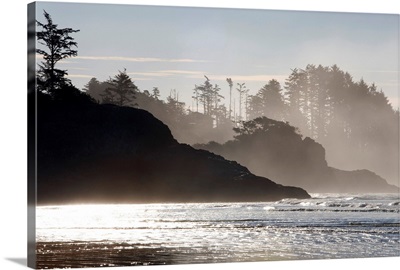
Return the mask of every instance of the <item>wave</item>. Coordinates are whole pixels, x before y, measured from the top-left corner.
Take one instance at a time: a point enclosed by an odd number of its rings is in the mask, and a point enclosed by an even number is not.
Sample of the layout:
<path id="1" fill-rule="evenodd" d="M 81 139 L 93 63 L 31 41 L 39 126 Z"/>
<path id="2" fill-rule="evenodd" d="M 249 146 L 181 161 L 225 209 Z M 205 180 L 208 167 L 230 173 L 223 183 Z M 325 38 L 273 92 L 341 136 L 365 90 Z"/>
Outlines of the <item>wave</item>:
<path id="1" fill-rule="evenodd" d="M 330 209 L 324 208 L 292 208 L 288 209 L 283 208 L 279 209 L 275 209 L 274 211 L 281 212 L 373 212 L 394 213 L 400 213 L 400 209 L 382 209 L 378 208 L 364 209 L 347 209 L 349 208 L 344 209 L 340 209 L 334 208 Z"/>
<path id="2" fill-rule="evenodd" d="M 357 194 L 353 195 L 347 194 L 311 194 L 313 197 L 310 199 L 305 200 L 291 199 L 284 199 L 274 203 L 273 205 L 277 208 L 297 207 L 302 208 L 312 208 L 310 209 L 319 208 L 337 208 L 344 209 L 342 208 L 361 209 L 387 209 L 390 213 L 394 208 L 398 209 L 400 202 L 396 196 L 384 194 L 373 195 L 369 194 L 363 195 Z"/>
<path id="3" fill-rule="evenodd" d="M 155 226 L 124 227 L 117 227 L 113 226 L 107 227 L 71 227 L 73 228 L 57 227 L 47 228 L 45 229 L 68 230 L 106 230 L 114 231 L 129 230 L 187 230 L 203 228 L 219 229 L 230 228 L 240 229 L 257 228 L 266 228 L 283 229 L 287 228 L 314 229 L 329 228 L 333 230 L 349 227 L 378 228 L 395 229 L 398 234 L 399 222 L 375 222 L 349 221 L 342 222 L 338 221 L 333 223 L 321 223 L 305 224 L 307 223 L 273 221 L 261 219 L 249 219 L 245 220 L 210 220 L 206 222 L 204 220 L 180 221 L 173 221 L 177 226 L 165 227 L 161 223 Z M 186 222 L 190 222 L 190 226 L 181 226 Z"/>
<path id="4" fill-rule="evenodd" d="M 262 208 L 265 209 L 263 210 L 270 211 L 277 209 L 276 208 L 272 206 L 266 206 Z"/>

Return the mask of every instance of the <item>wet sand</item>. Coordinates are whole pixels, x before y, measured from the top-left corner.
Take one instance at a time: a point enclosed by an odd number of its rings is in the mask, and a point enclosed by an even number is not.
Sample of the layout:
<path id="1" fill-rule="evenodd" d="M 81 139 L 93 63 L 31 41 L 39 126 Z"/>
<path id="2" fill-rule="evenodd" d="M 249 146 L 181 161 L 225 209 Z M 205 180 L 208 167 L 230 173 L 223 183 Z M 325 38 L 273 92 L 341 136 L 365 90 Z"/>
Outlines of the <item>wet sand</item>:
<path id="1" fill-rule="evenodd" d="M 37 269 L 67 268 L 100 267 L 148 265 L 163 265 L 178 264 L 201 263 L 214 263 L 231 262 L 256 261 L 247 257 L 238 256 L 228 251 L 220 251 L 216 252 L 205 248 L 191 248 L 182 249 L 161 247 L 157 248 L 140 245 L 135 245 L 124 243 L 86 242 L 37 242 Z"/>

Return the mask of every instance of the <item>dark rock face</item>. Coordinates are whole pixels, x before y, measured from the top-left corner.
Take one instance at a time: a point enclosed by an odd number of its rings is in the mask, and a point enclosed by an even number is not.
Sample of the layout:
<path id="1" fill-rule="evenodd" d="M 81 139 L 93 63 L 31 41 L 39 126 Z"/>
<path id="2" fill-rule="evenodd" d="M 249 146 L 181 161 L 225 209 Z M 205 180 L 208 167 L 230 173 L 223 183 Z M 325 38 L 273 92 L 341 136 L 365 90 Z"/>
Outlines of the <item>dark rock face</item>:
<path id="1" fill-rule="evenodd" d="M 221 155 L 230 160 L 235 160 L 248 168 L 255 174 L 272 179 L 276 182 L 284 185 L 297 186 L 305 189 L 309 192 L 348 193 L 395 193 L 399 192 L 399 188 L 393 185 L 389 185 L 383 178 L 370 171 L 366 170 L 345 171 L 329 167 L 325 158 L 325 150 L 323 146 L 312 139 L 308 137 L 302 139 L 301 135 L 297 133 L 286 123 L 268 119 L 260 119 L 266 123 L 273 123 L 267 128 L 254 130 L 253 133 L 238 136 L 235 140 L 229 141 L 224 144 L 219 144 L 215 142 L 195 145 L 195 148 L 202 149 Z"/>
<path id="2" fill-rule="evenodd" d="M 255 176 L 246 168 L 233 161 L 229 161 L 219 156 L 203 150 L 197 150 L 187 145 L 179 144 L 173 137 L 168 127 L 144 110 L 110 105 L 87 104 L 81 105 L 72 103 L 50 101 L 41 96 L 38 101 L 38 165 L 37 196 L 39 204 L 86 202 L 126 203 L 131 202 L 203 202 L 230 201 L 268 201 L 286 198 L 306 198 L 310 197 L 304 189 L 279 185 L 266 178 Z"/>
<path id="3" fill-rule="evenodd" d="M 345 192 L 348 190 L 356 191 L 360 193 L 399 193 L 399 188 L 393 185 L 388 184 L 385 179 L 374 173 L 368 170 L 362 170 L 346 171 L 340 170 L 333 168 L 329 168 L 334 185 L 329 189 L 335 192 Z"/>

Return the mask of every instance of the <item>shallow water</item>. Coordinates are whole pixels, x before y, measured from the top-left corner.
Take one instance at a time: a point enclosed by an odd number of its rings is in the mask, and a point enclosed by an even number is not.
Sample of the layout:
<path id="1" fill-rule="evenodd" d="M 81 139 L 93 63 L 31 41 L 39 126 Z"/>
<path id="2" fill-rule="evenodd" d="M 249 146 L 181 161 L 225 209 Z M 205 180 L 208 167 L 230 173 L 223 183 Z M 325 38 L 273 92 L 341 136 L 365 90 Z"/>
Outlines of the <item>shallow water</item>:
<path id="1" fill-rule="evenodd" d="M 254 261 L 304 259 L 378 257 L 387 256 L 400 256 L 399 217 L 399 194 L 362 195 L 352 194 L 311 194 L 312 198 L 307 200 L 285 199 L 277 202 L 257 203 L 222 203 L 99 205 L 71 205 L 38 207 L 37 214 L 38 268 L 53 267 L 118 266 L 127 265 Z"/>

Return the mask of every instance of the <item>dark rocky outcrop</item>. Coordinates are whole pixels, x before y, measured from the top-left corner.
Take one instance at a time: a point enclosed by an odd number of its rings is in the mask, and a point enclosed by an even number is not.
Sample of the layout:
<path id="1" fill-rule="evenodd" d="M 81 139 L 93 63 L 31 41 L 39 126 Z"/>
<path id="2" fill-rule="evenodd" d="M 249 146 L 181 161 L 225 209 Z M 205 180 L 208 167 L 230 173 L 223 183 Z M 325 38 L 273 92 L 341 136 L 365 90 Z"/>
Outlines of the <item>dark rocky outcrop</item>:
<path id="1" fill-rule="evenodd" d="M 296 129 L 287 123 L 262 117 L 248 122 L 241 128 L 236 129 L 237 135 L 235 139 L 222 144 L 211 142 L 207 144 L 198 144 L 193 147 L 200 149 L 204 149 L 223 156 L 228 159 L 237 161 L 250 169 L 254 173 L 272 179 L 280 184 L 298 186 L 305 189 L 309 192 L 348 193 L 398 193 L 400 188 L 388 184 L 383 178 L 368 170 L 362 170 L 346 171 L 333 168 L 327 165 L 324 147 L 309 137 L 303 139 Z"/>
<path id="2" fill-rule="evenodd" d="M 146 111 L 133 108 L 110 105 L 101 105 L 90 102 L 83 103 L 50 100 L 48 96 L 39 93 L 38 100 L 37 131 L 37 165 L 37 199 L 39 204 L 98 202 L 116 203 L 147 202 L 205 202 L 228 201 L 270 201 L 289 197 L 296 198 L 309 198 L 307 192 L 300 188 L 283 186 L 275 183 L 268 179 L 254 175 L 248 169 L 233 161 L 229 161 L 219 156 L 204 150 L 197 150 L 188 145 L 177 143 L 167 126 Z"/>
<path id="3" fill-rule="evenodd" d="M 333 168 L 329 168 L 331 174 L 332 180 L 332 186 L 328 189 L 332 192 L 338 192 L 338 193 L 351 191 L 361 193 L 399 193 L 399 188 L 393 185 L 388 184 L 387 181 L 375 173 L 365 169 L 361 170 L 346 171 Z"/>

